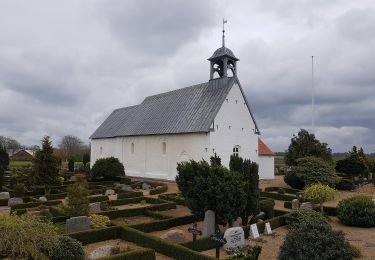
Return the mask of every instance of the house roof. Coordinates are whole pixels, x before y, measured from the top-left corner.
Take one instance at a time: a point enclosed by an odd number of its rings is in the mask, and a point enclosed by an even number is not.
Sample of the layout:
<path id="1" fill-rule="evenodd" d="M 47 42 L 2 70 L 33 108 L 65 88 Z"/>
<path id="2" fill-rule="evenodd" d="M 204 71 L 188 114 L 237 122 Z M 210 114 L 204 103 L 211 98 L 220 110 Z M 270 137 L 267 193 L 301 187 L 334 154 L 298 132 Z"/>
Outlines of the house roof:
<path id="1" fill-rule="evenodd" d="M 270 148 L 265 144 L 261 138 L 258 138 L 258 149 L 259 155 L 274 155 L 274 154 Z"/>
<path id="2" fill-rule="evenodd" d="M 228 77 L 226 78 L 213 79 L 208 82 L 152 96 L 146 97 L 141 104 L 134 106 L 126 107 L 114 110 L 90 137 L 92 139 L 117 137 L 122 136 L 150 135 L 157 134 L 170 134 L 200 132 L 209 132 L 213 121 L 227 95 L 235 82 L 239 85 L 244 97 L 252 118 L 256 127 L 256 133 L 260 133 L 249 107 L 237 77 Z"/>

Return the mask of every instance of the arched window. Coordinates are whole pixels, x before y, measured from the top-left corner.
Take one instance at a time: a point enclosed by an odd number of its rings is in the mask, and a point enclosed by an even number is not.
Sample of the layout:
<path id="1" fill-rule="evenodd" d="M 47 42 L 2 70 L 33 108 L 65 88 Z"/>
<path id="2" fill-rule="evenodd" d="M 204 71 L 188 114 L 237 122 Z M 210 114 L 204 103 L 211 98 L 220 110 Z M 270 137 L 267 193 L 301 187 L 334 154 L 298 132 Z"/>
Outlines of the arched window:
<path id="1" fill-rule="evenodd" d="M 233 147 L 233 155 L 240 156 L 241 147 L 238 145 L 237 145 Z"/>
<path id="2" fill-rule="evenodd" d="M 131 154 L 134 154 L 134 143 L 131 143 Z"/>
<path id="3" fill-rule="evenodd" d="M 102 155 L 103 151 L 103 147 L 100 147 L 100 155 Z"/>
<path id="4" fill-rule="evenodd" d="M 163 142 L 162 145 L 162 154 L 165 155 L 166 153 L 166 142 Z"/>

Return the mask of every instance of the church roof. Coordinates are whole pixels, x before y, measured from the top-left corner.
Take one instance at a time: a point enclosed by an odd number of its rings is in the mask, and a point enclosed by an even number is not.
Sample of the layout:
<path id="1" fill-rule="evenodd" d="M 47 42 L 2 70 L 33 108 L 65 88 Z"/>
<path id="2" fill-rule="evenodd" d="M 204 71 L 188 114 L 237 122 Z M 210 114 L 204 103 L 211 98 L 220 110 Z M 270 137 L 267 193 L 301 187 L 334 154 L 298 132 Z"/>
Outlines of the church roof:
<path id="1" fill-rule="evenodd" d="M 261 138 L 258 138 L 258 151 L 259 155 L 270 155 L 268 156 L 274 155 L 273 151 L 265 144 Z"/>
<path id="2" fill-rule="evenodd" d="M 117 137 L 122 136 L 133 136 L 142 135 L 165 134 L 190 133 L 197 132 L 209 132 L 214 119 L 231 88 L 236 81 L 239 85 L 242 92 L 242 89 L 237 77 L 222 78 L 214 79 L 208 82 L 160 94 L 147 97 L 141 104 L 134 106 L 126 107 L 114 110 L 109 116 L 90 137 L 92 139 Z M 253 116 L 251 113 L 258 134 L 259 132 Z"/>
<path id="3" fill-rule="evenodd" d="M 208 60 L 213 60 L 219 57 L 226 56 L 227 56 L 237 61 L 239 60 L 230 49 L 224 46 L 218 48 L 214 53 Z"/>

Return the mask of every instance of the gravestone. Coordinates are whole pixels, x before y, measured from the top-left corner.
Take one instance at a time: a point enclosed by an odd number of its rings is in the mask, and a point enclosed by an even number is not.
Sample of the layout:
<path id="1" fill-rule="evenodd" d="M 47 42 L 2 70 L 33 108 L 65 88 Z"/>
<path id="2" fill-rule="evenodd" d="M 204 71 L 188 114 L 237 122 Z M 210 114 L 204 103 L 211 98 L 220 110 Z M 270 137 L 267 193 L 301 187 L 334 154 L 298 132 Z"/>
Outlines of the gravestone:
<path id="1" fill-rule="evenodd" d="M 110 245 L 106 245 L 101 247 L 100 247 L 96 249 L 89 254 L 87 259 L 90 260 L 98 259 L 100 258 L 107 257 L 111 255 L 114 248 L 114 246 Z"/>
<path id="2" fill-rule="evenodd" d="M 272 235 L 272 231 L 271 226 L 269 222 L 265 223 L 265 233 L 268 235 Z"/>
<path id="3" fill-rule="evenodd" d="M 10 197 L 10 196 L 9 192 L 0 192 L 0 199 L 9 199 Z"/>
<path id="4" fill-rule="evenodd" d="M 90 203 L 89 206 L 89 214 L 95 214 L 101 212 L 100 203 L 101 202 L 97 202 L 93 203 Z"/>
<path id="5" fill-rule="evenodd" d="M 370 182 L 373 178 L 373 174 L 374 173 L 370 172 L 368 174 L 368 179 Z"/>
<path id="6" fill-rule="evenodd" d="M 151 185 L 145 182 L 142 184 L 142 189 L 145 190 L 150 190 L 151 189 Z"/>
<path id="7" fill-rule="evenodd" d="M 74 181 L 75 183 L 76 179 L 76 175 L 75 177 L 74 175 L 70 177 L 69 181 Z"/>
<path id="8" fill-rule="evenodd" d="M 173 243 L 178 243 L 185 242 L 186 240 L 186 238 L 183 232 L 184 231 L 182 231 L 178 229 L 173 229 L 167 232 L 163 235 L 160 237 L 163 239 Z"/>
<path id="9" fill-rule="evenodd" d="M 239 217 L 236 219 L 237 220 L 233 222 L 233 227 L 240 227 L 242 224 L 242 219 L 243 218 Z"/>
<path id="10" fill-rule="evenodd" d="M 231 227 L 233 228 L 228 228 L 225 232 L 223 237 L 226 239 L 227 243 L 225 245 L 224 243 L 224 248 L 226 251 L 235 249 L 235 248 L 239 246 L 243 246 L 245 244 L 244 231 L 242 227 Z"/>
<path id="11" fill-rule="evenodd" d="M 39 201 L 41 201 L 46 202 L 47 200 L 48 199 L 44 196 L 40 197 L 39 196 Z"/>
<path id="12" fill-rule="evenodd" d="M 107 189 L 105 192 L 105 196 L 114 195 L 115 193 L 116 192 L 112 189 Z"/>
<path id="13" fill-rule="evenodd" d="M 129 191 L 129 192 L 133 191 L 133 188 L 129 185 L 123 184 L 121 188 L 123 191 Z"/>
<path id="14" fill-rule="evenodd" d="M 207 210 L 205 213 L 203 227 L 203 236 L 209 236 L 213 234 L 215 234 L 215 212 L 211 210 Z"/>
<path id="15" fill-rule="evenodd" d="M 80 216 L 76 217 L 72 217 L 66 220 L 66 232 L 68 233 L 84 231 L 89 230 L 91 229 L 90 225 L 91 225 L 90 219 L 86 216 Z"/>
<path id="16" fill-rule="evenodd" d="M 301 209 L 313 209 L 313 206 L 311 202 L 303 202 L 305 203 L 301 203 L 300 206 Z"/>
<path id="17" fill-rule="evenodd" d="M 8 201 L 8 206 L 10 206 L 10 207 L 14 205 L 22 204 L 24 203 L 22 198 L 13 197 L 15 198 L 10 198 Z"/>
<path id="18" fill-rule="evenodd" d="M 256 240 L 260 238 L 257 226 L 256 224 L 252 224 L 251 226 L 250 224 L 250 236 L 248 236 L 252 239 Z"/>
<path id="19" fill-rule="evenodd" d="M 0 214 L 10 215 L 11 209 L 10 207 L 0 207 Z"/>
<path id="20" fill-rule="evenodd" d="M 292 202 L 292 209 L 295 210 L 299 208 L 299 200 L 297 199 L 293 199 Z"/>

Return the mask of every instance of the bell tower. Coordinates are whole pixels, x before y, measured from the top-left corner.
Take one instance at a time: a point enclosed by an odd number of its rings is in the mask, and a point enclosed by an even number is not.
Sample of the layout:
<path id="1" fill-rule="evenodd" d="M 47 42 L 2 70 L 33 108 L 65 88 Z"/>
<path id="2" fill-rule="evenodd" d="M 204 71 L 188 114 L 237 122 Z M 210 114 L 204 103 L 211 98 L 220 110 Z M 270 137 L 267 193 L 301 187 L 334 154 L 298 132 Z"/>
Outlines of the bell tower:
<path id="1" fill-rule="evenodd" d="M 228 70 L 232 76 L 236 76 L 237 70 L 237 64 L 236 64 L 239 59 L 235 57 L 233 53 L 230 49 L 225 47 L 225 30 L 224 26 L 226 22 L 228 21 L 223 19 L 222 42 L 222 47 L 218 48 L 214 53 L 208 60 L 210 61 L 210 80 L 215 78 L 217 72 L 218 79 L 219 78 L 228 77 Z"/>

